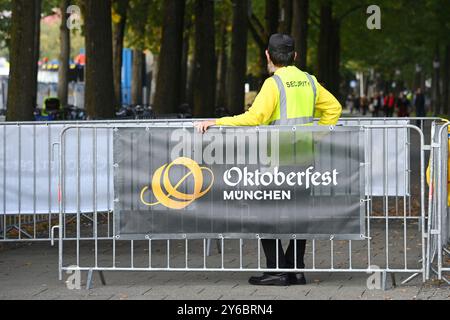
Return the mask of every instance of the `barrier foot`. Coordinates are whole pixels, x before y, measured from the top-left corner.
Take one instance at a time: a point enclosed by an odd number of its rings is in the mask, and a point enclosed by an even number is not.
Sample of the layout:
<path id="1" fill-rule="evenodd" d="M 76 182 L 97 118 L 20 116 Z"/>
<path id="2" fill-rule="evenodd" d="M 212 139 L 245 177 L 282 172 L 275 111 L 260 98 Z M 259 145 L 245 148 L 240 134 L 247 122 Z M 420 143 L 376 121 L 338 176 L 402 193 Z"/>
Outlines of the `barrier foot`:
<path id="1" fill-rule="evenodd" d="M 211 256 L 211 239 L 207 239 L 206 244 L 206 254 L 208 257 Z"/>
<path id="2" fill-rule="evenodd" d="M 211 256 L 211 245 L 212 239 L 208 239 L 206 243 L 206 254 L 208 257 Z M 216 242 L 218 253 L 221 254 L 221 242 L 218 238 L 216 241 Z"/>
<path id="3" fill-rule="evenodd" d="M 381 277 L 382 275 L 381 282 L 381 288 L 383 291 L 387 291 L 389 289 L 397 287 L 396 278 L 395 273 L 390 273 L 391 283 L 392 281 L 392 287 L 390 288 L 387 287 L 387 278 L 388 280 L 387 274 L 389 274 L 385 271 L 383 271 Z"/>
<path id="4" fill-rule="evenodd" d="M 91 290 L 92 288 L 93 273 L 93 269 L 90 269 L 88 272 L 86 287 L 86 290 Z"/>
<path id="5" fill-rule="evenodd" d="M 103 271 L 99 271 L 99 274 L 102 285 L 105 286 L 106 284 L 106 283 Z"/>
<path id="6" fill-rule="evenodd" d="M 396 286 L 397 288 L 396 277 L 395 273 L 391 273 L 391 277 L 392 285 L 395 289 Z"/>
<path id="7" fill-rule="evenodd" d="M 385 291 L 387 290 L 386 281 L 387 283 L 387 272 L 385 271 L 383 271 L 381 275 L 381 288 L 384 292 Z"/>
<path id="8" fill-rule="evenodd" d="M 217 249 L 219 254 L 223 254 L 222 253 L 221 241 L 220 240 L 216 240 Z"/>
<path id="9" fill-rule="evenodd" d="M 8 232 L 15 229 L 19 234 L 19 240 L 20 238 L 20 234 L 23 234 L 30 239 L 33 239 L 33 236 L 28 233 L 24 230 L 15 225 L 10 228 Z"/>
<path id="10" fill-rule="evenodd" d="M 93 286 L 92 287 L 93 281 L 93 269 L 90 269 L 88 272 L 86 287 L 86 290 L 91 290 Z M 106 282 L 103 271 L 97 271 L 99 272 L 100 280 L 102 284 L 102 285 L 106 285 Z"/>
<path id="11" fill-rule="evenodd" d="M 406 284 L 411 281 L 415 278 L 421 274 L 419 273 L 415 273 L 409 277 L 402 282 L 401 283 L 402 285 Z"/>

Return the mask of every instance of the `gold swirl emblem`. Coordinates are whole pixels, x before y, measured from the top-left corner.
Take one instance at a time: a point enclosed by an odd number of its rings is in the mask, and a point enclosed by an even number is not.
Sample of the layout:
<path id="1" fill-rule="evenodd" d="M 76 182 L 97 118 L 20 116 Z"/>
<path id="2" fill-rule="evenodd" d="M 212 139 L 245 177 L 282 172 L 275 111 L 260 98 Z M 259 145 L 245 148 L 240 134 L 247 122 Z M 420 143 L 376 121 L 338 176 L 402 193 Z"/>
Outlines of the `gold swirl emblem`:
<path id="1" fill-rule="evenodd" d="M 208 167 L 201 167 L 192 159 L 182 157 L 175 160 L 171 164 L 166 164 L 157 169 L 153 177 L 151 187 L 157 202 L 151 203 L 147 202 L 144 198 L 146 193 L 149 189 L 147 185 L 141 190 L 140 199 L 143 204 L 147 206 L 155 206 L 159 204 L 171 209 L 183 209 L 190 205 L 191 203 L 207 194 L 213 186 L 214 180 L 214 174 Z M 179 182 L 174 186 L 171 182 L 169 176 L 170 169 L 176 165 L 182 165 L 190 171 L 181 178 Z M 188 194 L 178 191 L 179 188 L 188 177 L 192 176 L 194 181 L 194 188 L 192 194 Z M 204 171 L 210 172 L 211 178 L 211 183 L 206 189 L 202 191 L 204 179 L 203 174 Z M 161 177 L 162 179 L 162 186 L 161 183 Z"/>

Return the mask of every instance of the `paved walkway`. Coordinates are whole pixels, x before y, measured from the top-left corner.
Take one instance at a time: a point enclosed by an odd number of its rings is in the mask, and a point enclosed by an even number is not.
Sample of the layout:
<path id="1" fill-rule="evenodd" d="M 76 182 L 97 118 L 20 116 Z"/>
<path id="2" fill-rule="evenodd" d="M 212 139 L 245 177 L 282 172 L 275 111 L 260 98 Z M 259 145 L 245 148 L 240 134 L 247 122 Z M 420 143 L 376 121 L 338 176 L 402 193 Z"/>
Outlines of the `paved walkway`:
<path id="1" fill-rule="evenodd" d="M 98 273 L 94 275 L 94 286 L 92 290 L 68 290 L 63 282 L 57 280 L 57 266 L 58 256 L 57 248 L 52 248 L 46 243 L 19 245 L 0 245 L 0 299 L 158 299 L 186 299 L 190 300 L 217 299 L 229 300 L 238 299 L 260 299 L 265 300 L 288 299 L 363 299 L 450 299 L 450 287 L 445 285 L 427 284 L 423 285 L 419 279 L 415 279 L 409 284 L 385 291 L 367 289 L 366 282 L 368 275 L 364 274 L 320 273 L 307 274 L 308 285 L 304 286 L 276 287 L 258 287 L 250 286 L 247 282 L 249 273 L 194 273 L 178 272 L 174 273 L 156 272 L 143 272 L 135 273 L 111 272 L 105 274 L 107 285 L 102 287 Z M 82 281 L 85 285 L 87 274 L 83 272 Z M 396 282 L 400 282 L 404 276 L 399 275 Z"/>

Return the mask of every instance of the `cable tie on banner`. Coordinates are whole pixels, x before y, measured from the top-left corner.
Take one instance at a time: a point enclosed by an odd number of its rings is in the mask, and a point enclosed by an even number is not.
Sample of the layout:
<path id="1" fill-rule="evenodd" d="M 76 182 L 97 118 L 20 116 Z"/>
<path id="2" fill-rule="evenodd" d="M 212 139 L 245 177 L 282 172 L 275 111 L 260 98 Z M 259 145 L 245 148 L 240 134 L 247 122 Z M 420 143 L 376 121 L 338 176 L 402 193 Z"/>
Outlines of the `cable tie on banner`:
<path id="1" fill-rule="evenodd" d="M 372 237 L 366 236 L 362 234 L 360 236 L 361 239 L 372 240 Z"/>

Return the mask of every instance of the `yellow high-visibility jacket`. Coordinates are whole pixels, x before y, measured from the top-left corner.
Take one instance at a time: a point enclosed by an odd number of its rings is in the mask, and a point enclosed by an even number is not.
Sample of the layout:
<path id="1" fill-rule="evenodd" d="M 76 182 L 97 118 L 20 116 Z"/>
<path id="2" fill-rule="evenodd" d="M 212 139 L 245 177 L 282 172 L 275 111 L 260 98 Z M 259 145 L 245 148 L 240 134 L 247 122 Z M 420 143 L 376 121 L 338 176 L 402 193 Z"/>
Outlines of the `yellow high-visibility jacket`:
<path id="1" fill-rule="evenodd" d="M 280 114 L 280 92 L 276 80 L 272 77 L 266 80 L 261 90 L 257 96 L 251 108 L 245 113 L 237 116 L 218 119 L 216 124 L 220 126 L 258 126 L 271 124 Z M 338 100 L 328 91 L 313 77 L 317 90 L 314 116 L 320 118 L 319 125 L 336 125 L 342 112 L 342 107 Z M 289 66 L 278 69 L 274 74 L 285 81 L 294 80 L 303 80 L 304 76 L 302 71 L 293 66 Z M 289 91 L 288 93 L 288 113 L 297 111 L 292 109 L 289 98 Z M 295 86 L 291 87 L 287 86 L 287 90 L 295 90 Z M 299 107 L 306 108 L 310 108 L 309 102 L 307 105 Z M 294 81 L 294 85 L 298 82 L 303 84 L 303 81 Z M 312 96 L 312 91 L 307 95 Z"/>
<path id="2" fill-rule="evenodd" d="M 450 206 L 450 165 L 448 169 L 449 171 L 447 175 L 447 183 L 448 201 L 448 206 Z M 431 168 L 430 167 L 430 163 L 429 163 L 426 174 L 427 178 L 427 182 L 430 186 L 430 172 Z M 448 149 L 450 152 L 450 140 L 449 138 L 448 145 Z M 449 164 L 450 162 L 450 153 L 449 151 L 448 162 Z M 450 126 L 448 129 L 450 135 Z"/>

